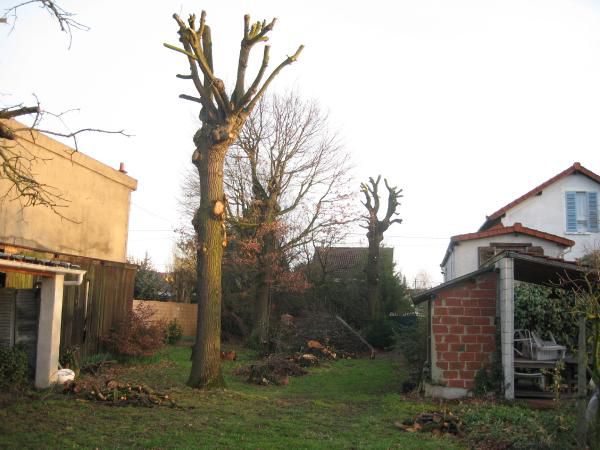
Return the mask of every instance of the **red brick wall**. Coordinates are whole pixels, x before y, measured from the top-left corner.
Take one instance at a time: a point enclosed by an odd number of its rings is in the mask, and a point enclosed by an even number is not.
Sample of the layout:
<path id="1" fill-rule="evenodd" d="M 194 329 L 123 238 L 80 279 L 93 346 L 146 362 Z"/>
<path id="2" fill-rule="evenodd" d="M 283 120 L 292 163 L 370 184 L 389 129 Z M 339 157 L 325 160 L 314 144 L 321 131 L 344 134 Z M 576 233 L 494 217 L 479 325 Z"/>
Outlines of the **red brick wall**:
<path id="1" fill-rule="evenodd" d="M 488 364 L 495 349 L 495 328 L 497 274 L 493 271 L 450 287 L 437 293 L 432 305 L 432 350 L 435 356 L 435 367 L 431 374 L 439 373 L 436 381 L 440 381 L 450 387 L 472 389 L 475 375 L 478 370 Z"/>

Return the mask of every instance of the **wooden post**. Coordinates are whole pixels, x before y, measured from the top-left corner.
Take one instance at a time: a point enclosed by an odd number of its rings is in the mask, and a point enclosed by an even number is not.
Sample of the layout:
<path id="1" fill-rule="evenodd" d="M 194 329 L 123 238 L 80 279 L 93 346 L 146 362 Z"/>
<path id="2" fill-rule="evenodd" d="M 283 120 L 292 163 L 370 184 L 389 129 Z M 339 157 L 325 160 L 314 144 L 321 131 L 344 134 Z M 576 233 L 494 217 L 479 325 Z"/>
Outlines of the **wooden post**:
<path id="1" fill-rule="evenodd" d="M 579 320 L 578 349 L 577 382 L 577 440 L 580 448 L 585 448 L 586 437 L 588 425 L 586 421 L 587 393 L 587 359 L 586 336 L 586 320 L 585 316 L 581 316 Z"/>

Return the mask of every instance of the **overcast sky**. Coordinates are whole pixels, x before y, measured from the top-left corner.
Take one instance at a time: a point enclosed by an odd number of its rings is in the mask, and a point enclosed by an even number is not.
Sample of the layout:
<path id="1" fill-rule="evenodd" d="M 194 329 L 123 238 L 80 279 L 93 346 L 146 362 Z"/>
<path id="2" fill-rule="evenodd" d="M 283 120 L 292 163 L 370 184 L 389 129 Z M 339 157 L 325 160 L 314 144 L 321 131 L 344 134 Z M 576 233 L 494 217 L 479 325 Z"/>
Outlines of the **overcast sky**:
<path id="1" fill-rule="evenodd" d="M 194 94 L 191 82 L 175 79 L 176 73 L 186 73 L 186 58 L 162 47 L 163 42 L 177 43 L 177 27 L 170 15 L 175 12 L 185 15 L 205 9 L 213 32 L 215 71 L 231 89 L 245 12 L 257 20 L 279 18 L 270 40 L 272 65 L 304 43 L 305 49 L 299 61 L 285 70 L 273 87 L 276 92 L 293 88 L 306 97 L 318 99 L 354 160 L 357 192 L 361 180 L 380 174 L 405 190 L 400 210 L 404 223 L 390 227 L 383 243 L 394 247 L 397 266 L 410 280 L 423 269 L 436 281 L 441 280 L 439 266 L 451 235 L 476 231 L 487 215 L 577 161 L 600 173 L 600 1 L 511 0 L 358 2 L 354 1 L 192 1 L 176 2 L 64 0 L 60 4 L 92 29 L 74 33 L 72 45 L 45 12 L 34 6 L 21 10 L 14 29 L 0 23 L 0 103 L 5 105 L 30 100 L 35 92 L 45 109 L 56 112 L 79 107 L 66 121 L 72 129 L 89 126 L 124 130 L 136 136 L 130 138 L 89 135 L 80 140 L 81 151 L 115 168 L 122 162 L 140 185 L 132 197 L 129 242 L 129 254 L 140 258 L 147 250 L 160 270 L 170 261 L 175 229 L 181 221 L 176 202 L 182 173 L 189 164 L 193 150 L 192 135 L 199 125 L 197 106 L 177 98 L 180 93 Z M 363 235 L 353 234 L 347 244 L 367 244 Z M 0 0 L 2 9 L 17 2 Z"/>

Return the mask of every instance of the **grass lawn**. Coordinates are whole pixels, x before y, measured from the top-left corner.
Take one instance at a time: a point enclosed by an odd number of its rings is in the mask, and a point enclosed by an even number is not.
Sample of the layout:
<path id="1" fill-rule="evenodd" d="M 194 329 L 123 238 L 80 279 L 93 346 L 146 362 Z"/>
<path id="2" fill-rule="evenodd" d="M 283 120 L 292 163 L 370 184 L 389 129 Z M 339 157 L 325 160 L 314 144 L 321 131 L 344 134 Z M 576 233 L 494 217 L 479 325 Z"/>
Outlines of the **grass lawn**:
<path id="1" fill-rule="evenodd" d="M 393 357 L 384 357 L 373 360 L 342 360 L 312 369 L 307 376 L 291 378 L 288 386 L 253 386 L 232 374 L 235 368 L 252 360 L 251 353 L 243 353 L 236 362 L 223 362 L 228 387 L 225 391 L 202 392 L 184 386 L 190 367 L 188 347 L 169 347 L 153 362 L 133 364 L 117 371 L 119 381 L 142 383 L 167 393 L 176 400 L 179 408 L 112 407 L 102 403 L 82 402 L 52 391 L 27 394 L 7 402 L 0 410 L 0 448 L 127 448 L 131 447 L 162 448 L 301 449 L 333 448 L 354 449 L 459 449 L 472 447 L 503 448 L 503 444 L 512 444 L 512 448 L 573 448 L 574 425 L 570 405 L 547 411 L 535 411 L 523 406 L 474 402 L 446 405 L 464 418 L 470 431 L 465 438 L 437 437 L 427 433 L 406 433 L 395 428 L 393 423 L 426 411 L 439 410 L 442 405 L 404 398 L 398 392 L 406 373 Z"/>

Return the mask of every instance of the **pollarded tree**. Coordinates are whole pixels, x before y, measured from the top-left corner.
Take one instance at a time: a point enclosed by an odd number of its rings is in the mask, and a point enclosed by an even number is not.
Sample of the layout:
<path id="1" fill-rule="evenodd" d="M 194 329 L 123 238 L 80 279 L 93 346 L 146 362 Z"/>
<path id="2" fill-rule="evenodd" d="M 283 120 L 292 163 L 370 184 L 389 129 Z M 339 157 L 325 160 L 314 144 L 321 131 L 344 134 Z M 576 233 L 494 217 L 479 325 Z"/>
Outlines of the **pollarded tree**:
<path id="1" fill-rule="evenodd" d="M 265 45 L 261 65 L 252 83 L 247 88 L 245 81 L 250 52 L 255 45 L 268 39 L 267 35 L 275 26 L 275 19 L 269 23 L 265 21 L 251 24 L 249 15 L 244 16 L 244 31 L 240 47 L 236 83 L 230 97 L 226 91 L 224 82 L 215 76 L 213 64 L 211 31 L 205 20 L 206 14 L 202 11 L 198 25 L 194 14 L 190 15 L 186 23 L 177 14 L 173 15 L 179 27 L 179 38 L 183 48 L 167 44 L 165 46 L 186 56 L 189 64 L 190 74 L 177 76 L 192 81 L 199 96 L 181 95 L 184 99 L 199 103 L 201 107 L 199 117 L 203 125 L 192 138 L 196 147 L 192 160 L 198 171 L 200 182 L 200 205 L 192 221 L 198 237 L 198 323 L 195 349 L 188 385 L 201 389 L 223 384 L 220 366 L 220 328 L 222 287 L 221 282 L 221 269 L 223 250 L 227 243 L 225 223 L 226 200 L 223 185 L 224 162 L 228 149 L 237 139 L 246 120 L 272 81 L 284 67 L 296 61 L 304 46 L 299 47 L 296 52 L 279 64 L 263 82 L 269 61 L 269 46 Z"/>
<path id="2" fill-rule="evenodd" d="M 306 243 L 315 239 L 329 229 L 347 223 L 350 194 L 348 171 L 348 155 L 341 147 L 336 136 L 329 131 L 327 117 L 314 101 L 305 101 L 294 92 L 281 96 L 274 95 L 261 101 L 244 126 L 239 138 L 226 160 L 225 184 L 231 208 L 230 221 L 240 239 L 250 239 L 256 242 L 252 256 L 256 262 L 254 311 L 252 341 L 263 350 L 268 342 L 270 301 L 273 289 L 283 276 L 289 282 L 289 263 L 295 259 Z"/>
<path id="3" fill-rule="evenodd" d="M 367 223 L 363 227 L 367 229 L 367 236 L 369 245 L 368 258 L 366 270 L 367 286 L 367 298 L 369 309 L 369 313 L 371 320 L 377 319 L 380 313 L 380 282 L 379 275 L 380 245 L 383 240 L 385 231 L 394 223 L 401 223 L 402 219 L 392 217 L 399 214 L 396 209 L 400 206 L 399 200 L 402 190 L 395 187 L 390 187 L 386 179 L 383 179 L 388 192 L 387 207 L 384 218 L 380 220 L 378 216 L 380 208 L 380 196 L 378 191 L 381 175 L 379 175 L 376 180 L 370 177 L 369 182 L 361 184 L 361 190 L 366 198 L 363 204 L 367 208 L 367 213 L 362 217 Z"/>

